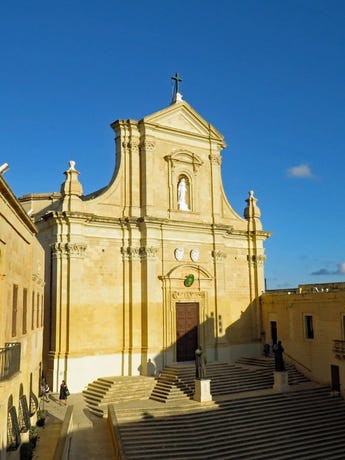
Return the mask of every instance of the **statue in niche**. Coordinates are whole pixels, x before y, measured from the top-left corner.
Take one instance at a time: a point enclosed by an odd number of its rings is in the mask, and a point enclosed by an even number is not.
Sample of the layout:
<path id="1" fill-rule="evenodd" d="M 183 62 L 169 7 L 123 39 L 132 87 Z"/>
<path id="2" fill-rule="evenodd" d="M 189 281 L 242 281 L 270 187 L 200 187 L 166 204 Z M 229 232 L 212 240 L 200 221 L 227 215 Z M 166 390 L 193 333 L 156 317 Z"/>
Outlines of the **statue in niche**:
<path id="1" fill-rule="evenodd" d="M 188 211 L 189 209 L 188 205 L 186 201 L 187 189 L 186 179 L 185 178 L 181 178 L 178 184 L 177 193 L 178 191 L 178 202 L 177 200 L 178 205 L 178 209 L 184 211 Z"/>

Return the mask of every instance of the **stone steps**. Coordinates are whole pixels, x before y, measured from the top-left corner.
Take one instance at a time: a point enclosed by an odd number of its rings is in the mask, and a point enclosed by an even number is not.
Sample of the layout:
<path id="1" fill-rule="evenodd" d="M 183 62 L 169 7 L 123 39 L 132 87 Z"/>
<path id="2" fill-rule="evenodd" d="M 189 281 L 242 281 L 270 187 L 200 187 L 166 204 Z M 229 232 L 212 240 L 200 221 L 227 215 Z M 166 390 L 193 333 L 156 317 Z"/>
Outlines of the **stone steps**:
<path id="1" fill-rule="evenodd" d="M 116 409 L 119 430 L 126 460 L 145 459 L 224 459 L 244 460 L 255 459 L 259 460 L 269 459 L 282 460 L 321 459 L 334 460 L 344 458 L 343 428 L 345 424 L 345 402 L 340 398 L 330 398 L 328 388 L 317 389 L 229 400 L 216 407 L 189 406 L 171 407 L 165 404 L 162 408 L 138 409 Z"/>
<path id="2" fill-rule="evenodd" d="M 273 387 L 274 379 L 273 375 L 274 367 L 274 360 L 271 358 L 243 358 L 235 364 L 221 363 L 223 362 L 208 363 L 206 367 L 207 378 L 211 379 L 211 394 L 214 396 L 226 395 L 244 392 L 261 390 Z M 156 384 L 149 398 L 164 403 L 173 400 L 177 401 L 192 397 L 194 392 L 195 366 L 194 365 L 169 366 L 165 367 L 159 376 Z M 287 365 L 288 375 L 288 381 L 290 385 L 294 385 L 310 381 L 306 377 L 297 371 L 293 366 Z"/>
<path id="3" fill-rule="evenodd" d="M 100 378 L 95 381 L 90 383 L 82 393 L 88 408 L 92 413 L 98 416 L 103 417 L 107 415 L 107 408 L 108 404 L 112 404 L 127 401 L 148 399 L 148 397 L 154 386 L 155 380 L 151 377 L 136 376 L 130 377 L 127 376 L 123 377 L 106 377 Z"/>

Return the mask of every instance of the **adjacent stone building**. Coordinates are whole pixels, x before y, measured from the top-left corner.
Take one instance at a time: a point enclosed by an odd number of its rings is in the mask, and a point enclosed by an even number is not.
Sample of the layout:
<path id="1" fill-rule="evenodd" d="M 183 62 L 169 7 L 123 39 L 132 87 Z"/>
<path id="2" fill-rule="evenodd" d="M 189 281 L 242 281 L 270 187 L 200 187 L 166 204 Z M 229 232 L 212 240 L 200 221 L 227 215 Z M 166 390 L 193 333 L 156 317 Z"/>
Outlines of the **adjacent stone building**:
<path id="1" fill-rule="evenodd" d="M 270 234 L 262 229 L 259 209 L 253 191 L 249 193 L 243 219 L 233 210 L 224 193 L 221 177 L 221 152 L 226 146 L 222 135 L 193 109 L 177 92 L 170 106 L 140 120 L 118 120 L 111 125 L 115 133 L 116 167 L 109 185 L 89 195 L 84 195 L 75 162 L 71 161 L 60 193 L 27 195 L 21 199 L 23 207 L 32 209 L 39 232 L 39 239 L 46 251 L 44 370 L 51 386 L 57 391 L 61 379 L 67 380 L 71 392 L 80 391 L 91 381 L 100 376 L 111 375 L 152 375 L 169 364 L 194 360 L 194 352 L 199 343 L 206 351 L 209 361 L 218 360 L 232 361 L 241 355 L 260 353 L 262 328 L 259 296 L 264 289 L 264 241 Z M 95 151 L 95 173 L 101 168 Z"/>
<path id="2" fill-rule="evenodd" d="M 44 272 L 44 251 L 36 237 L 37 229 L 29 217 L 0 173 L 0 334 L 0 459 L 12 458 L 11 450 L 17 459 L 18 448 L 23 438 L 28 435 L 28 431 L 31 423 L 38 407 L 39 387 L 42 368 L 43 314 Z"/>
<path id="3" fill-rule="evenodd" d="M 326 385 L 330 385 L 335 392 L 340 392 L 344 398 L 345 396 L 345 283 L 329 283 L 325 284 L 303 284 L 294 289 L 268 291 L 261 295 L 263 328 L 268 343 L 274 342 L 278 339 L 283 342 L 286 360 L 292 363 L 305 375 L 314 381 Z"/>

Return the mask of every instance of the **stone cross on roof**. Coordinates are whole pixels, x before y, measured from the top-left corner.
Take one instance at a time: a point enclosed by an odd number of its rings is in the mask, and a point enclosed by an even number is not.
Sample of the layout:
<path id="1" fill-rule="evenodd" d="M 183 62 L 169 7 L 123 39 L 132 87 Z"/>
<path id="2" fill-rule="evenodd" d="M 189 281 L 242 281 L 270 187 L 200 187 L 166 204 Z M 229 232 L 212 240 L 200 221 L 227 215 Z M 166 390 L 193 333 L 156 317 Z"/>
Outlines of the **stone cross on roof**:
<path id="1" fill-rule="evenodd" d="M 182 96 L 179 90 L 179 85 L 182 80 L 177 72 L 176 72 L 174 76 L 171 77 L 171 78 L 174 82 L 174 86 L 172 102 L 178 102 L 182 100 Z"/>
<path id="2" fill-rule="evenodd" d="M 175 81 L 175 87 L 174 92 L 175 94 L 179 92 L 179 84 L 182 80 L 176 71 L 175 76 L 171 77 L 171 79 Z"/>

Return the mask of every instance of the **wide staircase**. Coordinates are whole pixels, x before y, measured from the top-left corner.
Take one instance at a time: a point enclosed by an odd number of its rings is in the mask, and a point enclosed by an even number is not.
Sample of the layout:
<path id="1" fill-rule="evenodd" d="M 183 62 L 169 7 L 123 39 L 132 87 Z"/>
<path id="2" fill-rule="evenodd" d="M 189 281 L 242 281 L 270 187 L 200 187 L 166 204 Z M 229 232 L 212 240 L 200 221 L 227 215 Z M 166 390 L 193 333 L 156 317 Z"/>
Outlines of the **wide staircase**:
<path id="1" fill-rule="evenodd" d="M 117 426 L 124 460 L 180 459 L 259 460 L 333 460 L 345 458 L 344 428 L 345 424 L 345 401 L 338 397 L 331 397 L 329 387 L 307 390 L 228 400 L 220 403 L 216 406 L 207 407 L 186 405 L 182 406 L 166 405 L 160 408 L 130 408 L 124 409 L 116 408 Z"/>
<path id="2" fill-rule="evenodd" d="M 130 377 L 103 377 L 89 384 L 83 393 L 87 406 L 92 413 L 101 417 L 106 416 L 108 404 L 134 400 L 144 400 L 149 398 L 162 403 L 178 403 L 193 398 L 194 390 L 195 368 L 194 364 L 180 365 L 165 367 L 156 380 L 151 377 L 138 376 Z M 211 381 L 211 392 L 212 396 L 229 395 L 237 393 L 273 388 L 273 378 L 274 362 L 272 358 L 242 358 L 232 365 L 224 362 L 207 363 L 207 376 Z M 292 366 L 287 366 L 290 386 L 309 381 Z"/>
<path id="3" fill-rule="evenodd" d="M 212 396 L 227 395 L 238 393 L 273 388 L 273 383 L 274 360 L 271 358 L 242 358 L 235 364 L 231 364 L 219 362 L 210 363 L 206 365 L 207 378 L 211 380 L 211 392 Z M 194 391 L 195 365 L 177 365 L 175 366 L 167 366 L 160 374 L 157 382 L 150 396 L 150 399 L 162 402 L 176 402 L 188 398 L 192 398 Z M 308 382 L 308 379 L 302 374 L 298 372 L 294 366 L 287 365 L 289 385 L 293 385 Z"/>
<path id="4" fill-rule="evenodd" d="M 212 403 L 201 404 L 193 400 L 195 369 L 194 365 L 169 366 L 163 370 L 157 379 L 141 377 L 111 377 L 95 381 L 83 392 L 90 411 L 100 416 L 106 415 L 107 404 L 112 404 L 115 416 L 113 430 L 116 434 L 118 458 L 122 460 L 188 459 L 249 460 L 345 460 L 345 401 L 338 396 L 332 396 L 329 387 L 323 387 L 309 381 L 292 366 L 287 366 L 290 388 L 291 392 L 279 393 L 272 391 L 274 363 L 272 358 L 243 358 L 231 365 L 224 363 L 208 363 L 207 376 L 211 381 Z"/>

